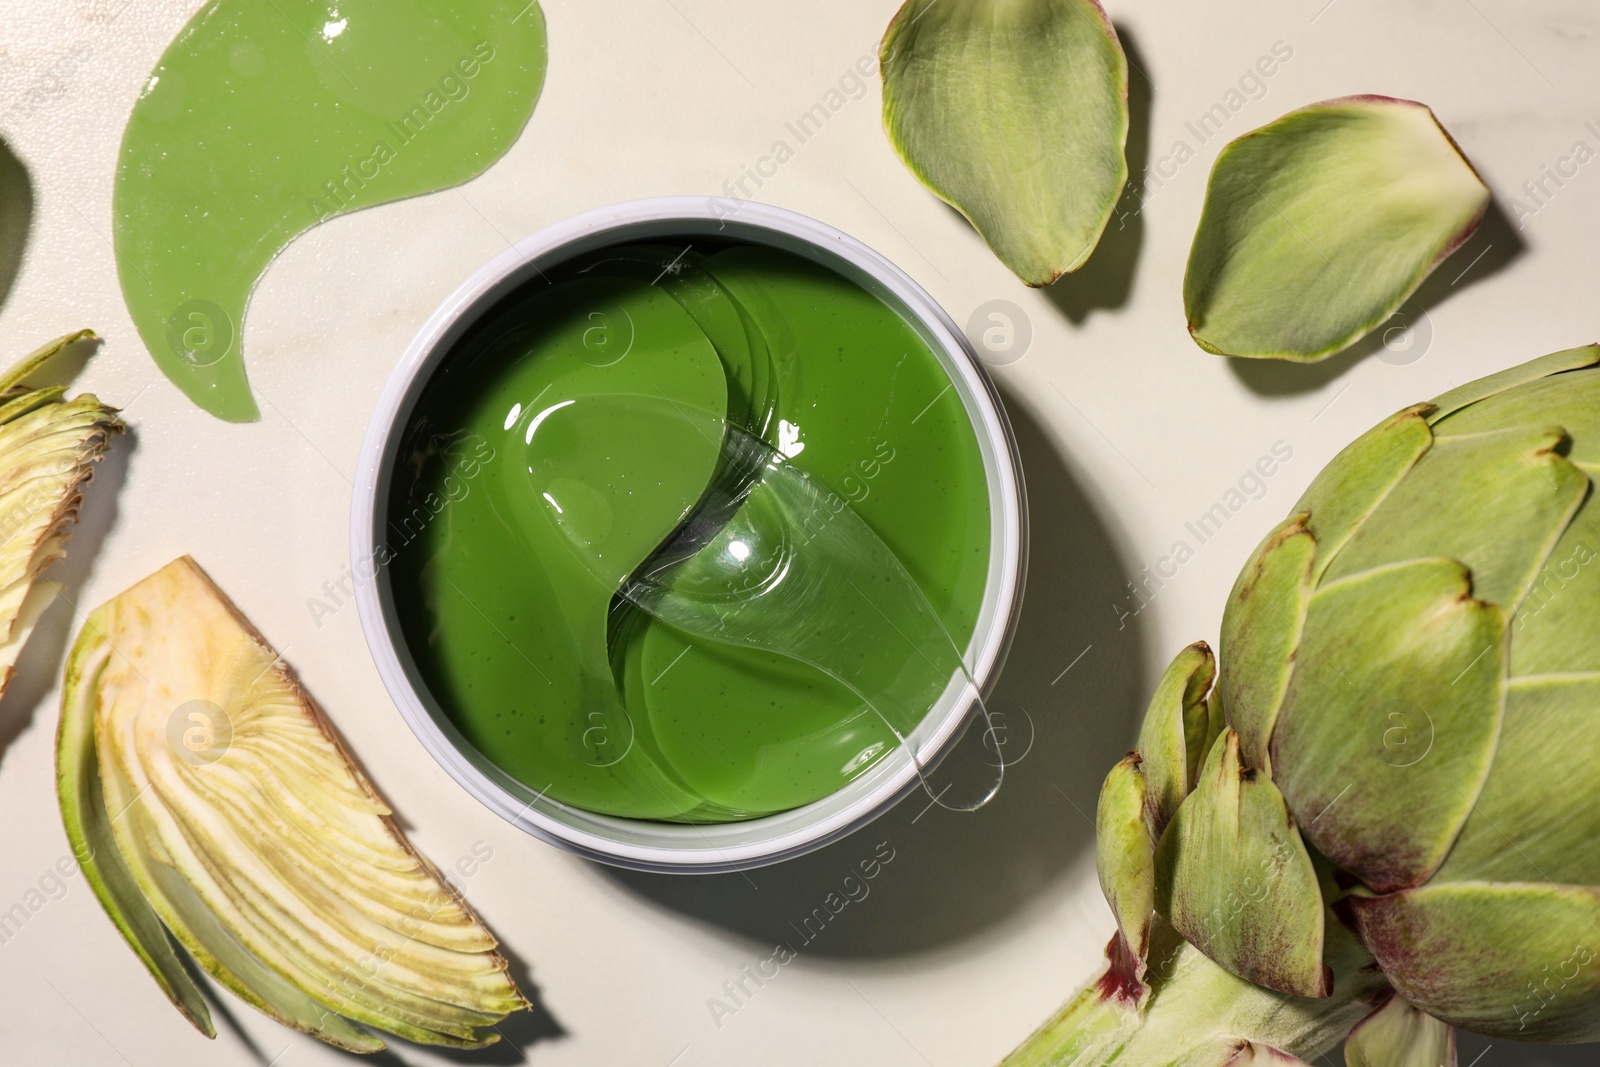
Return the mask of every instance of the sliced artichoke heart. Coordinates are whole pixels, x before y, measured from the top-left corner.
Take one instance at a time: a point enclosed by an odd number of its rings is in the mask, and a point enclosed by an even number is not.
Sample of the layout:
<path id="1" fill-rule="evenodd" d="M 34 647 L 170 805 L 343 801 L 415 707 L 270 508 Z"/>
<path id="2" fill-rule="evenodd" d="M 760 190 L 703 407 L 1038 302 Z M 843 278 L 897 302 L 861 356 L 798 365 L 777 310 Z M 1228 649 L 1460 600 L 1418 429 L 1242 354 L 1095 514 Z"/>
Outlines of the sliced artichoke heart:
<path id="1" fill-rule="evenodd" d="M 95 336 L 86 330 L 51 341 L 0 377 L 0 693 L 8 680 L 29 631 L 57 595 L 58 587 L 35 580 L 42 571 L 65 554 L 65 544 L 76 521 L 84 487 L 112 437 L 125 429 L 114 410 L 89 393 L 64 401 L 65 387 L 26 388 L 17 383 L 73 342 Z"/>
<path id="2" fill-rule="evenodd" d="M 84 676 L 107 810 L 127 812 L 111 822 L 117 848 L 151 906 L 207 973 L 281 1022 L 358 1052 L 383 1047 L 348 1019 L 419 1042 L 472 1048 L 498 1040 L 491 1028 L 507 1014 L 526 1007 L 490 934 L 452 888 L 408 844 L 320 711 L 274 652 L 192 560 L 184 556 L 93 612 L 80 644 L 99 642 L 99 669 Z"/>

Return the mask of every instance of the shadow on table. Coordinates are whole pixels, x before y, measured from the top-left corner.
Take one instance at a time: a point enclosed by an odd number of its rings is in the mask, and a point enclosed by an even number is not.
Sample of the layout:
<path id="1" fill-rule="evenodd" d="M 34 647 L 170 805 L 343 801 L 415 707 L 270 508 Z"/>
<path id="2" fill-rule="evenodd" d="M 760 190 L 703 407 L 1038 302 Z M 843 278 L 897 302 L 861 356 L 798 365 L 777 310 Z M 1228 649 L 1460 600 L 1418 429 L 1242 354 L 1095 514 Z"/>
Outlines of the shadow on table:
<path id="1" fill-rule="evenodd" d="M 20 271 L 31 226 L 34 204 L 33 187 L 26 168 L 8 144 L 0 139 L 0 305 L 4 304 Z M 9 360 L 19 357 L 23 352 L 4 357 Z"/>
<path id="2" fill-rule="evenodd" d="M 1092 818 L 1103 775 L 1132 744 L 1139 714 L 1142 665 L 1140 637 L 1132 622 L 1122 630 L 1110 605 L 1126 595 L 1127 569 L 1108 530 L 1032 415 L 1014 402 L 1009 407 L 1025 471 L 1031 514 L 1031 551 L 1023 611 L 1009 658 L 989 706 L 1033 723 L 1035 742 L 1020 762 L 1008 767 L 997 799 L 972 815 L 932 807 L 919 789 L 884 816 L 844 840 L 797 859 L 741 873 L 683 876 L 605 869 L 608 875 L 655 904 L 770 946 L 787 941 L 795 950 L 833 957 L 881 957 L 916 952 L 979 935 L 1056 886 L 1066 869 L 1089 856 L 1093 846 Z M 824 902 L 845 897 L 844 879 L 853 875 L 859 900 L 829 915 Z M 872 880 L 861 882 L 858 864 L 876 858 L 893 855 Z M 801 931 L 818 908 L 829 919 L 813 940 Z"/>
<path id="3" fill-rule="evenodd" d="M 1574 1046 L 1531 1045 L 1511 1042 L 1458 1032 L 1458 1064 L 1482 1067 L 1593 1067 L 1600 1059 L 1600 1050 L 1593 1044 Z"/>
<path id="4" fill-rule="evenodd" d="M 453 1063 L 499 1067 L 533 1062 L 527 1051 L 540 1042 L 564 1037 L 568 1033 L 543 1003 L 539 989 L 532 981 L 525 963 L 502 946 L 500 950 L 507 958 L 511 976 L 531 1003 L 529 1010 L 513 1014 L 494 1028 L 501 1036 L 500 1042 L 482 1049 L 465 1050 L 431 1047 L 426 1050 L 431 1057 Z M 249 1055 L 262 1067 L 274 1067 L 282 1061 L 289 1043 L 315 1040 L 283 1029 L 281 1041 L 274 1038 L 275 1048 L 264 1048 L 239 1021 L 236 1001 L 219 995 L 215 986 L 184 953 L 181 958 L 208 1002 L 219 1031 L 229 1030 L 244 1044 Z M 382 1033 L 389 1047 L 376 1053 L 361 1054 L 334 1049 L 352 1062 L 380 1067 L 409 1067 L 413 1062 L 404 1055 L 421 1047 Z"/>

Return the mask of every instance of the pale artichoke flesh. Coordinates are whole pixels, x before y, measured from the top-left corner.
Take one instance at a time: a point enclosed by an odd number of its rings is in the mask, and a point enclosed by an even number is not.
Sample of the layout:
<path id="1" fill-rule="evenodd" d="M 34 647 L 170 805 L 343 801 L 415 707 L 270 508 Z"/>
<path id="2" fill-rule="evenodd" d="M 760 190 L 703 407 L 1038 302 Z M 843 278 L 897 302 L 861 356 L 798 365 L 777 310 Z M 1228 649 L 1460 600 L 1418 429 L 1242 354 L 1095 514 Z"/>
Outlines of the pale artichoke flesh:
<path id="1" fill-rule="evenodd" d="M 163 926 L 213 978 L 274 1019 L 351 1051 L 376 1052 L 384 1043 L 354 1022 L 425 1044 L 475 1048 L 498 1041 L 495 1024 L 526 1005 L 491 935 L 455 890 L 411 847 L 323 714 L 272 649 L 192 560 L 183 556 L 91 613 L 70 655 L 59 754 L 62 808 L 70 836 L 106 910 L 174 1003 L 208 1034 L 204 1005 L 164 940 Z"/>
<path id="2" fill-rule="evenodd" d="M 95 338 L 91 330 L 82 330 L 50 341 L 0 377 L 0 693 L 12 677 L 17 659 L 33 627 L 60 591 L 54 583 L 37 581 L 41 572 L 65 555 L 65 545 L 76 522 L 84 488 L 114 435 L 125 429 L 115 410 L 88 393 L 66 400 L 64 387 L 27 388 L 22 382 L 70 344 Z"/>

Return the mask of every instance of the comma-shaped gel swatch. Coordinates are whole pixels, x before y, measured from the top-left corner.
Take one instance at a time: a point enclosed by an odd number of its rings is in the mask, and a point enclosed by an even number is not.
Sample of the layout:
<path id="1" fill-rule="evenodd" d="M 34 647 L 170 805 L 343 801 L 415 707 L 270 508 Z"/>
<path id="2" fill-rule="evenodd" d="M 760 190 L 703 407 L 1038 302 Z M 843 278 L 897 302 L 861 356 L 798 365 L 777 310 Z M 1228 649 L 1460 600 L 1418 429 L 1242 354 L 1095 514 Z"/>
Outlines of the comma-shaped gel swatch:
<path id="1" fill-rule="evenodd" d="M 490 0 L 212 0 L 191 20 L 163 54 L 135 105 L 122 141 L 114 198 L 114 239 L 123 294 L 141 336 L 163 372 L 201 407 L 226 420 L 247 421 L 259 414 L 243 371 L 241 328 L 251 287 L 273 257 L 296 236 L 323 220 L 355 210 L 457 185 L 479 175 L 511 146 L 527 122 L 543 83 L 547 57 L 544 19 L 539 4 Z"/>

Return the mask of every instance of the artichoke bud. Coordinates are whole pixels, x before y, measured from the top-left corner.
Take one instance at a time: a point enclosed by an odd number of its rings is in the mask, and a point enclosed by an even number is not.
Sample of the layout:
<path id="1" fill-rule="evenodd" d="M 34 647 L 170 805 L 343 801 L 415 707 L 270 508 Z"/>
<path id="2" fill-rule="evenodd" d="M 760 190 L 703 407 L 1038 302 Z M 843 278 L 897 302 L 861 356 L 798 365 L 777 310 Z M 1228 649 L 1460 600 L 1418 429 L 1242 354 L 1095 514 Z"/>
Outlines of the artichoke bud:
<path id="1" fill-rule="evenodd" d="M 1147 807 L 1152 841 L 1158 838 L 1186 795 L 1192 790 L 1204 755 L 1210 724 L 1206 697 L 1216 673 L 1215 657 L 1205 642 L 1198 642 L 1179 653 L 1160 680 L 1141 728 L 1137 749 L 1147 786 Z"/>
<path id="2" fill-rule="evenodd" d="M 1600 512 L 1590 481 L 1600 469 L 1600 345 L 1549 355 L 1400 411 L 1352 443 L 1319 474 L 1291 513 L 1256 549 L 1229 597 L 1223 620 L 1216 696 L 1230 727 L 1162 836 L 1156 854 L 1157 907 L 1188 940 L 1232 972 L 1270 988 L 1303 995 L 1319 992 L 1313 955 L 1324 910 L 1309 855 L 1326 857 L 1339 884 L 1355 887 L 1342 906 L 1399 996 L 1363 1025 L 1351 1062 L 1411 1063 L 1384 1051 L 1403 1037 L 1429 1049 L 1448 1041 L 1448 1024 L 1520 1041 L 1600 1040 L 1600 806 L 1593 799 L 1592 768 L 1600 763 L 1600 568 Z M 1272 869 L 1271 892 L 1251 893 L 1249 877 Z"/>
<path id="3" fill-rule="evenodd" d="M 1145 1067 L 1299 1064 L 1345 1040 L 1350 1067 L 1455 1067 L 1454 1026 L 1495 1038 L 1538 1043 L 1600 1042 L 1600 817 L 1593 769 L 1600 765 L 1600 501 L 1600 344 L 1538 358 L 1400 411 L 1357 439 L 1329 463 L 1248 561 L 1226 604 L 1215 672 L 1203 645 L 1184 650 L 1159 684 L 1135 751 L 1114 768 L 1100 797 L 1098 872 L 1118 923 L 1106 970 L 1006 1059 L 1007 1067 L 1100 1063 Z"/>
<path id="4" fill-rule="evenodd" d="M 1115 766 L 1102 786 L 1096 817 L 1097 869 L 1101 887 L 1117 921 L 1118 930 L 1107 950 L 1114 990 L 1125 999 L 1139 1001 L 1147 991 L 1143 979 L 1148 956 L 1155 903 L 1154 844 L 1148 819 L 1147 784 L 1138 753 L 1131 753 Z"/>
<path id="5" fill-rule="evenodd" d="M 1115 766 L 1102 787 L 1097 810 L 1097 868 L 1102 889 L 1117 919 L 1118 933 L 1108 948 L 1119 990 L 1126 998 L 1139 999 L 1146 991 L 1142 981 L 1148 954 L 1155 893 L 1154 850 L 1164 828 L 1191 789 L 1213 733 L 1214 719 L 1205 697 L 1215 676 L 1215 659 L 1209 647 L 1202 641 L 1181 651 L 1161 678 L 1145 717 L 1137 748 Z"/>

